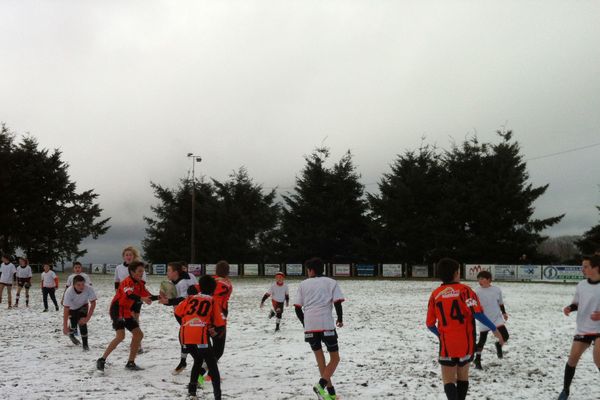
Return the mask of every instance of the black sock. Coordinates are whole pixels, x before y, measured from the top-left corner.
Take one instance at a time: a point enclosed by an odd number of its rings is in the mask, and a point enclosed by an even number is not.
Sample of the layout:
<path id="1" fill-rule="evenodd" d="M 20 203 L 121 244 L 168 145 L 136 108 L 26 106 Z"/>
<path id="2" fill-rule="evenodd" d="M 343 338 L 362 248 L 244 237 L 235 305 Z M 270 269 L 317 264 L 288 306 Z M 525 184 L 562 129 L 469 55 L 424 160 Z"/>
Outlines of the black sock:
<path id="1" fill-rule="evenodd" d="M 469 381 L 464 381 L 458 380 L 457 383 L 457 396 L 458 400 L 465 400 L 467 395 L 469 385 Z"/>
<path id="2" fill-rule="evenodd" d="M 330 395 L 334 395 L 336 394 L 335 389 L 332 385 L 331 387 L 328 387 L 327 390 Z"/>
<path id="3" fill-rule="evenodd" d="M 458 399 L 457 394 L 457 388 L 455 384 L 453 383 L 448 383 L 444 385 L 444 390 L 446 394 L 448 400 L 456 400 Z"/>
<path id="4" fill-rule="evenodd" d="M 319 381 L 319 385 L 321 385 L 321 387 L 325 388 L 327 386 L 328 382 L 326 379 L 322 378 Z"/>
<path id="5" fill-rule="evenodd" d="M 564 390 L 569 393 L 570 389 L 571 383 L 575 374 L 576 367 L 571 367 L 568 363 L 565 365 L 564 382 Z"/>

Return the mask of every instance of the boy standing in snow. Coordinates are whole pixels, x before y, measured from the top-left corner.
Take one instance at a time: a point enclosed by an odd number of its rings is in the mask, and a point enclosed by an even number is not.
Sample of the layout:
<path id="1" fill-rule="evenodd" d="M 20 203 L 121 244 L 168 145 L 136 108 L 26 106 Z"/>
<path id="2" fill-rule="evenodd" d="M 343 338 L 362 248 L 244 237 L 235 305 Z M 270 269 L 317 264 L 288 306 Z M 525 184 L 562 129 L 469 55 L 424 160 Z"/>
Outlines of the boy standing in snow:
<path id="1" fill-rule="evenodd" d="M 2 301 L 2 294 L 5 287 L 7 288 L 8 306 L 9 309 L 12 308 L 12 286 L 16 269 L 14 265 L 10 262 L 10 258 L 6 255 L 2 255 L 2 263 L 0 266 L 0 304 Z"/>
<path id="2" fill-rule="evenodd" d="M 491 286 L 492 276 L 489 271 L 481 271 L 477 276 L 479 284 L 475 291 L 479 299 L 485 315 L 495 325 L 502 336 L 505 343 L 509 338 L 509 334 L 505 325 L 505 322 L 508 318 L 503 301 L 502 290 L 497 286 Z M 474 362 L 476 369 L 482 369 L 481 362 L 481 354 L 486 342 L 489 331 L 488 327 L 478 321 L 477 324 L 479 331 L 479 339 L 476 349 L 476 356 Z M 502 346 L 498 341 L 495 344 L 498 358 L 503 358 Z"/>
<path id="3" fill-rule="evenodd" d="M 280 331 L 280 324 L 284 307 L 284 301 L 287 308 L 289 305 L 289 290 L 287 285 L 284 281 L 285 276 L 283 272 L 277 272 L 275 276 L 275 281 L 264 295 L 261 301 L 260 308 L 263 308 L 265 301 L 270 297 L 272 297 L 272 309 L 269 315 L 270 319 L 276 316 L 276 327 L 275 331 Z"/>
<path id="4" fill-rule="evenodd" d="M 25 288 L 26 303 L 26 307 L 29 307 L 29 289 L 31 286 L 32 270 L 28 263 L 28 259 L 21 257 L 19 260 L 19 266 L 16 273 L 18 287 L 17 288 L 15 307 L 19 307 L 18 306 L 20 298 L 21 289 Z"/>
<path id="5" fill-rule="evenodd" d="M 320 375 L 320 381 L 312 387 L 320 400 L 336 400 L 336 393 L 331 379 L 340 361 L 336 327 L 343 328 L 343 320 L 342 303 L 344 299 L 341 289 L 335 280 L 323 276 L 324 270 L 324 262 L 319 258 L 313 258 L 305 262 L 308 278 L 299 285 L 294 306 L 298 318 L 304 326 L 305 336 L 305 341 L 310 344 L 315 356 Z M 327 364 L 322 348 L 324 342 L 330 355 L 330 360 Z M 335 306 L 338 321 L 334 322 L 332 310 Z"/>
<path id="6" fill-rule="evenodd" d="M 44 312 L 48 312 L 48 295 L 54 304 L 57 312 L 59 309 L 59 307 L 56 299 L 55 292 L 59 285 L 59 280 L 55 272 L 50 269 L 50 264 L 46 263 L 42 265 L 44 270 L 41 275 L 41 285 L 43 297 L 44 308 Z"/>

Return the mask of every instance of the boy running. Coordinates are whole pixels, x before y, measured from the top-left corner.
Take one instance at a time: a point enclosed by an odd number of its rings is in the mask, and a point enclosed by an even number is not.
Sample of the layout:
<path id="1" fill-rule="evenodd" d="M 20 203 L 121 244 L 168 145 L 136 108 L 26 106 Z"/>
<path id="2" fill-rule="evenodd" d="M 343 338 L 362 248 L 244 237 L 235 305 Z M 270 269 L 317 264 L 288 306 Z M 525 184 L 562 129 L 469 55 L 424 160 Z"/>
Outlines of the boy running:
<path id="1" fill-rule="evenodd" d="M 142 279 L 145 271 L 144 263 L 140 261 L 133 261 L 128 265 L 129 276 L 122 281 L 111 303 L 110 312 L 113 328 L 116 332 L 116 336 L 108 346 L 102 357 L 97 360 L 96 364 L 98 370 L 104 371 L 106 359 L 112 352 L 125 338 L 125 329 L 129 330 L 132 334 L 132 338 L 129 358 L 125 368 L 129 370 L 137 371 L 143 369 L 135 364 L 135 359 L 143 337 L 143 333 L 140 328 L 138 322 L 134 316 L 134 308 L 139 301 L 149 305 L 154 300 L 158 300 L 158 296 L 152 296 L 145 287 L 145 283 Z"/>
<path id="2" fill-rule="evenodd" d="M 475 291 L 479 299 L 485 315 L 495 325 L 502 336 L 505 343 L 509 338 L 509 334 L 505 325 L 508 318 L 503 301 L 502 291 L 499 287 L 491 285 L 492 279 L 492 274 L 488 271 L 481 271 L 477 276 L 479 284 Z M 481 354 L 485 345 L 489 331 L 488 327 L 478 321 L 477 326 L 479 330 L 479 340 L 476 347 L 476 356 L 474 362 L 476 369 L 482 369 L 481 362 Z M 495 342 L 497 358 L 503 358 L 503 353 L 502 346 L 499 342 Z"/>
<path id="3" fill-rule="evenodd" d="M 10 262 L 10 258 L 6 255 L 2 255 L 2 263 L 0 266 L 0 304 L 2 301 L 2 294 L 6 286 L 7 290 L 8 304 L 8 309 L 12 308 L 12 286 L 16 270 L 15 265 Z"/>
<path id="4" fill-rule="evenodd" d="M 56 299 L 55 292 L 59 285 L 59 280 L 55 272 L 50 269 L 50 264 L 46 263 L 42 265 L 44 270 L 41 275 L 41 286 L 43 297 L 44 308 L 44 312 L 48 312 L 48 295 L 54 304 L 57 312 L 59 309 L 59 307 Z"/>
<path id="5" fill-rule="evenodd" d="M 287 285 L 284 281 L 285 276 L 283 272 L 277 272 L 275 276 L 275 281 L 264 295 L 261 301 L 260 308 L 262 309 L 266 300 L 270 297 L 272 297 L 272 310 L 270 311 L 269 318 L 270 319 L 276 316 L 276 326 L 275 330 L 276 332 L 280 330 L 280 324 L 282 317 L 284 306 L 284 301 L 287 308 L 289 305 L 289 290 Z"/>
<path id="6" fill-rule="evenodd" d="M 568 317 L 572 311 L 577 311 L 577 317 L 576 321 L 577 325 L 569 357 L 565 367 L 563 389 L 558 398 L 560 400 L 565 400 L 569 398 L 571 383 L 575 374 L 576 367 L 583 353 L 594 343 L 593 357 L 596 365 L 600 370 L 600 345 L 596 346 L 595 342 L 600 336 L 600 256 L 595 255 L 591 257 L 584 257 L 582 264 L 582 268 L 583 274 L 586 279 L 581 281 L 577 286 L 573 300 L 571 304 L 563 309 L 563 313 Z"/>
<path id="7" fill-rule="evenodd" d="M 224 334 L 225 322 L 218 304 L 212 296 L 216 287 L 215 278 L 208 276 L 204 276 L 198 281 L 202 293 L 191 295 L 183 300 L 175 309 L 175 315 L 181 325 L 179 336 L 180 341 L 188 350 L 194 360 L 188 387 L 188 399 L 196 399 L 198 380 L 201 375 L 202 363 L 206 362 L 212 381 L 215 400 L 221 400 L 220 375 L 216 358 L 209 340 L 209 335 L 214 336 Z"/>
<path id="8" fill-rule="evenodd" d="M 75 333 L 78 327 L 80 331 L 83 344 L 83 351 L 89 351 L 88 340 L 88 331 L 87 324 L 92 316 L 96 306 L 96 295 L 92 287 L 86 284 L 85 278 L 80 275 L 73 277 L 72 285 L 65 292 L 63 299 L 64 312 L 63 315 L 63 333 L 68 336 L 72 342 L 77 345 L 81 344 L 75 337 Z M 70 328 L 68 323 L 70 318 Z"/>
<path id="9" fill-rule="evenodd" d="M 439 339 L 440 343 L 439 356 L 445 393 L 448 400 L 466 400 L 469 384 L 468 378 L 469 372 L 469 364 L 473 359 L 475 348 L 475 319 L 483 323 L 498 339 L 502 345 L 504 340 L 496 327 L 484 314 L 477 295 L 471 288 L 460 283 L 460 265 L 456 260 L 444 258 L 438 262 L 437 267 L 439 277 L 443 282 L 441 286 L 433 291 L 429 299 L 426 325 Z"/>
<path id="10" fill-rule="evenodd" d="M 343 318 L 342 303 L 344 299 L 341 289 L 335 280 L 323 276 L 324 264 L 320 258 L 313 258 L 305 262 L 308 278 L 299 285 L 294 305 L 297 317 L 304 326 L 305 342 L 309 343 L 316 359 L 320 375 L 320 381 L 312 387 L 320 400 L 336 400 L 336 393 L 331 379 L 340 361 L 336 327 L 343 328 Z M 322 343 L 325 343 L 330 356 L 330 362 L 326 363 L 325 356 L 322 349 Z M 334 307 L 337 315 L 337 320 L 335 323 L 331 312 Z"/>
<path id="11" fill-rule="evenodd" d="M 29 288 L 31 287 L 32 271 L 31 267 L 30 267 L 26 258 L 21 257 L 19 260 L 19 266 L 16 273 L 17 281 L 17 289 L 16 296 L 15 307 L 18 307 L 20 297 L 21 289 L 25 288 L 26 303 L 26 307 L 29 307 Z"/>

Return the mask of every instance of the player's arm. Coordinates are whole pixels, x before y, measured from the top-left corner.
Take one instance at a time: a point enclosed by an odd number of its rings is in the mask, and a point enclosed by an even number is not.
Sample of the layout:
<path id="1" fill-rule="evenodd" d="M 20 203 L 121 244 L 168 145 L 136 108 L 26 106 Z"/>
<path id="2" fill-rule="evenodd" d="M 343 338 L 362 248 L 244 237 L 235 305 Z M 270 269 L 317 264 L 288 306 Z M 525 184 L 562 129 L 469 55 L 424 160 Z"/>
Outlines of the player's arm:
<path id="1" fill-rule="evenodd" d="M 286 293 L 285 295 L 285 299 L 286 307 L 289 307 L 289 293 Z"/>
<path id="2" fill-rule="evenodd" d="M 57 289 L 59 288 L 59 279 L 57 275 L 55 273 L 54 281 L 56 290 Z"/>
<path id="3" fill-rule="evenodd" d="M 508 320 L 508 315 L 504 304 L 501 304 L 499 305 L 503 316 L 504 320 Z"/>
<path id="4" fill-rule="evenodd" d="M 183 297 L 176 297 L 178 298 L 166 299 L 161 299 L 158 301 L 162 304 L 170 306 L 176 306 L 182 302 L 185 298 Z"/>
<path id="5" fill-rule="evenodd" d="M 339 300 L 335 302 L 334 301 L 334 306 L 336 313 L 337 317 L 336 326 L 340 328 L 343 327 L 343 310 L 342 306 L 343 300 Z"/>
<path id="6" fill-rule="evenodd" d="M 185 313 L 186 308 L 188 303 L 187 300 L 183 299 L 185 300 L 183 301 L 176 306 L 174 310 L 174 314 L 177 321 L 181 326 L 182 323 L 182 319 Z"/>
<path id="7" fill-rule="evenodd" d="M 297 317 L 300 321 L 304 327 L 304 314 L 301 305 L 295 304 L 295 312 Z"/>
<path id="8" fill-rule="evenodd" d="M 433 296 L 431 296 L 428 305 L 426 324 L 427 328 L 435 335 L 439 338 L 439 331 L 436 324 L 437 324 L 437 318 L 435 312 L 435 307 L 434 300 Z"/>
<path id="9" fill-rule="evenodd" d="M 579 286 L 577 286 L 575 294 L 572 301 L 570 305 L 564 308 L 563 311 L 564 315 L 569 316 L 571 312 L 576 311 L 578 310 L 579 296 Z"/>
<path id="10" fill-rule="evenodd" d="M 263 308 L 265 301 L 270 297 L 270 293 L 266 292 L 268 293 L 265 293 L 262 299 L 260 304 L 260 308 Z"/>

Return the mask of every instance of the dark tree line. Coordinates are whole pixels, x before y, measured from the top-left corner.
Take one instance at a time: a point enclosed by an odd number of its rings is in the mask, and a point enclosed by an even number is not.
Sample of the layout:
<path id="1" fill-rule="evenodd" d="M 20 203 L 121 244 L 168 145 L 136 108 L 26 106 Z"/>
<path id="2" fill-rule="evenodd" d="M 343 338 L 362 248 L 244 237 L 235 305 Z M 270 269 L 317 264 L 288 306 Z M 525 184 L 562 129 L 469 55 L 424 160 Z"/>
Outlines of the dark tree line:
<path id="1" fill-rule="evenodd" d="M 530 261 L 537 257 L 536 248 L 545 238 L 540 234 L 543 230 L 559 222 L 563 215 L 542 219 L 534 218 L 534 202 L 546 192 L 548 185 L 535 187 L 530 184 L 526 164 L 517 143 L 509 132 L 499 132 L 498 143 L 482 143 L 475 137 L 453 145 L 446 151 L 424 144 L 420 148 L 400 154 L 380 180 L 378 193 L 366 193 L 350 152 L 346 153 L 339 161 L 331 163 L 328 148 L 319 148 L 305 158 L 306 164 L 297 177 L 294 189 L 279 201 L 274 191 L 265 194 L 262 187 L 254 183 L 243 168 L 224 182 L 196 182 L 196 251 L 199 261 L 205 262 L 225 258 L 235 262 L 268 261 L 298 262 L 316 254 L 330 261 L 402 261 L 414 263 L 430 262 L 444 255 L 451 255 L 463 261 L 516 262 L 525 253 Z M 184 179 L 177 188 L 171 189 L 152 184 L 158 203 L 152 210 L 155 216 L 146 219 L 148 226 L 144 249 L 150 261 L 163 261 L 167 259 L 188 259 L 190 252 L 191 182 Z"/>
<path id="2" fill-rule="evenodd" d="M 84 255 L 86 250 L 78 248 L 83 239 L 89 236 L 96 238 L 109 230 L 108 219 L 101 219 L 102 210 L 96 202 L 98 195 L 91 190 L 79 192 L 68 174 L 68 164 L 63 161 L 61 151 L 41 149 L 34 137 L 26 136 L 17 142 L 15 135 L 3 123 L 0 128 L 0 159 L 2 164 L 0 168 L 0 250 L 12 256 L 18 251 L 25 254 L 32 262 L 52 262 L 75 259 Z"/>

